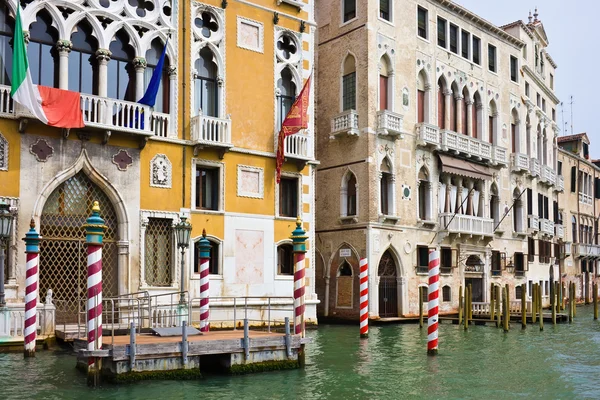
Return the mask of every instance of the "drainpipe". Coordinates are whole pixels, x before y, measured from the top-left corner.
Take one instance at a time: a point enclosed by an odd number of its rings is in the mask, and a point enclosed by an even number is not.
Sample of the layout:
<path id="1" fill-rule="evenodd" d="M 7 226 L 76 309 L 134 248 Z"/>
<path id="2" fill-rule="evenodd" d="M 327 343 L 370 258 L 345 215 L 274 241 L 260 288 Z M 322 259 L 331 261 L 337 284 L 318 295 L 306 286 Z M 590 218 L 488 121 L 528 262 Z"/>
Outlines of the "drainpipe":
<path id="1" fill-rule="evenodd" d="M 187 86 L 186 82 L 187 78 L 187 57 L 183 57 L 183 64 L 181 82 L 182 80 L 182 90 L 183 94 L 182 99 L 182 140 L 186 141 L 187 113 L 187 94 L 186 90 Z M 185 208 L 186 200 L 186 174 L 187 162 L 186 160 L 187 144 L 183 144 L 182 165 L 182 207 Z M 186 7 L 189 2 L 184 0 L 182 3 L 183 25 L 182 34 L 182 42 L 184 51 L 187 51 L 185 46 L 187 37 L 187 19 L 188 13 Z"/>

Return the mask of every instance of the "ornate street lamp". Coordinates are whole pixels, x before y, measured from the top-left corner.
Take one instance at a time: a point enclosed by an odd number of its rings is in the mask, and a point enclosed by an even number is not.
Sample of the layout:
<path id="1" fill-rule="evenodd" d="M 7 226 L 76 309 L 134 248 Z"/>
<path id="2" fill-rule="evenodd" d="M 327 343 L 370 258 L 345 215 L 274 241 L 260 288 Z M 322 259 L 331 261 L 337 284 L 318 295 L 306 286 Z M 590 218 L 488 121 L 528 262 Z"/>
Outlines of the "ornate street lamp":
<path id="1" fill-rule="evenodd" d="M 185 252 L 189 245 L 191 235 L 192 225 L 188 222 L 186 217 L 182 216 L 179 223 L 176 224 L 174 228 L 176 236 L 177 241 L 177 245 L 181 250 L 181 260 L 180 283 L 180 304 L 185 304 L 184 285 L 184 280 Z"/>
<path id="2" fill-rule="evenodd" d="M 4 274 L 5 256 L 5 249 L 10 237 L 13 221 L 13 217 L 10 211 L 10 206 L 3 201 L 0 201 L 0 307 L 4 307 L 6 305 L 5 300 Z"/>

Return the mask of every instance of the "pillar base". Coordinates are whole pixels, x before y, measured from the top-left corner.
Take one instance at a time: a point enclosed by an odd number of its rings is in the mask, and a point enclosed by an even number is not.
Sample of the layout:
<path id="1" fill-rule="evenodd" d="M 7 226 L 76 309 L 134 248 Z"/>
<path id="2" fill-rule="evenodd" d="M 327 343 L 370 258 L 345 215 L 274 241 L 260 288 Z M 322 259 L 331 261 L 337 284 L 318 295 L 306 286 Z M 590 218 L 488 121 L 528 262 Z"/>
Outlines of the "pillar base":
<path id="1" fill-rule="evenodd" d="M 30 358 L 35 357 L 35 349 L 31 350 L 27 349 L 25 350 L 24 351 L 24 358 Z"/>
<path id="2" fill-rule="evenodd" d="M 436 356 L 438 353 L 438 349 L 436 348 L 432 349 L 428 349 L 427 351 L 427 355 L 430 356 Z"/>
<path id="3" fill-rule="evenodd" d="M 364 339 L 368 338 L 368 333 L 361 333 L 360 336 L 360 338 Z"/>

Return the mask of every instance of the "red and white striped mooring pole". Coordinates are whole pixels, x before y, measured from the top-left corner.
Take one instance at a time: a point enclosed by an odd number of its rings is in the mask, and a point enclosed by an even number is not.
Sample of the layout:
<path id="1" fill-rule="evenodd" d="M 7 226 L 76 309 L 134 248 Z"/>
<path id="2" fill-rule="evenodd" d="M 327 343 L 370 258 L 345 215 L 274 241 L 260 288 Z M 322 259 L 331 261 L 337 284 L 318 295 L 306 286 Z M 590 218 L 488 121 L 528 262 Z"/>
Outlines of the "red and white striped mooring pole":
<path id="1" fill-rule="evenodd" d="M 360 273 L 359 271 L 360 289 L 360 338 L 368 338 L 368 263 L 366 258 L 362 258 L 359 265 Z"/>
<path id="2" fill-rule="evenodd" d="M 439 288 L 439 276 L 440 254 L 439 249 L 429 251 L 429 272 L 428 276 L 429 280 L 428 295 L 428 334 L 427 353 L 430 355 L 436 355 L 438 352 L 438 338 Z"/>
<path id="3" fill-rule="evenodd" d="M 25 304 L 24 339 L 24 357 L 35 357 L 37 329 L 36 311 L 38 294 L 39 288 L 38 284 L 39 268 L 39 244 L 41 237 L 35 229 L 35 222 L 32 218 L 29 231 L 24 239 L 26 246 L 26 281 Z"/>
<path id="4" fill-rule="evenodd" d="M 305 264 L 306 242 L 307 236 L 305 236 L 306 232 L 302 229 L 302 221 L 300 217 L 298 217 L 296 223 L 296 228 L 292 233 L 291 238 L 293 242 L 294 261 L 295 265 L 294 272 L 294 333 L 305 336 L 305 323 L 304 319 L 305 305 Z"/>
<path id="5" fill-rule="evenodd" d="M 87 348 L 88 352 L 102 349 L 102 258 L 103 238 L 106 227 L 103 220 L 100 216 L 100 209 L 99 204 L 96 200 L 93 204 L 92 214 L 86 221 L 84 227 L 86 231 L 87 257 L 87 325 L 86 330 L 88 343 Z M 94 386 L 96 383 L 98 373 L 101 368 L 101 359 L 94 357 L 88 357 L 88 384 L 92 378 Z"/>
<path id="6" fill-rule="evenodd" d="M 209 324 L 209 278 L 210 256 L 210 252 L 211 246 L 209 241 L 206 237 L 206 231 L 203 229 L 202 237 L 199 241 L 198 248 L 199 248 L 200 278 L 200 332 L 209 332 L 210 325 Z"/>

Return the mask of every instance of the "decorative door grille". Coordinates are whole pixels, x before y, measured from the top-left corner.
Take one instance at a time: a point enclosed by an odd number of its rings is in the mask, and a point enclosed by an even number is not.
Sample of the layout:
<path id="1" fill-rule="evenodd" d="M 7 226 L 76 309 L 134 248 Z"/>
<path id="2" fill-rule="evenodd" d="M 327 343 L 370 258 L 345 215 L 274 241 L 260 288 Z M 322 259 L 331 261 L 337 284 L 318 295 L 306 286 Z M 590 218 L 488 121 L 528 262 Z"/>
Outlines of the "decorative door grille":
<path id="1" fill-rule="evenodd" d="M 103 297 L 117 296 L 118 290 L 118 282 L 117 215 L 107 195 L 88 178 L 83 172 L 79 172 L 52 192 L 45 204 L 41 218 L 40 231 L 42 238 L 40 245 L 40 293 L 46 293 L 47 289 L 52 289 L 57 305 L 57 322 L 77 322 L 77 313 L 85 311 L 85 304 L 87 281 L 87 262 L 84 225 L 91 212 L 93 201 L 99 201 L 102 216 L 107 227 L 103 241 Z"/>
<path id="2" fill-rule="evenodd" d="M 145 277 L 146 283 L 150 286 L 171 286 L 173 279 L 172 273 L 173 247 L 173 219 L 149 218 L 145 233 Z"/>
<path id="3" fill-rule="evenodd" d="M 381 318 L 392 317 L 398 317 L 398 303 L 397 266 L 392 256 L 389 251 L 386 251 L 380 260 L 378 268 L 379 284 L 379 315 Z"/>

